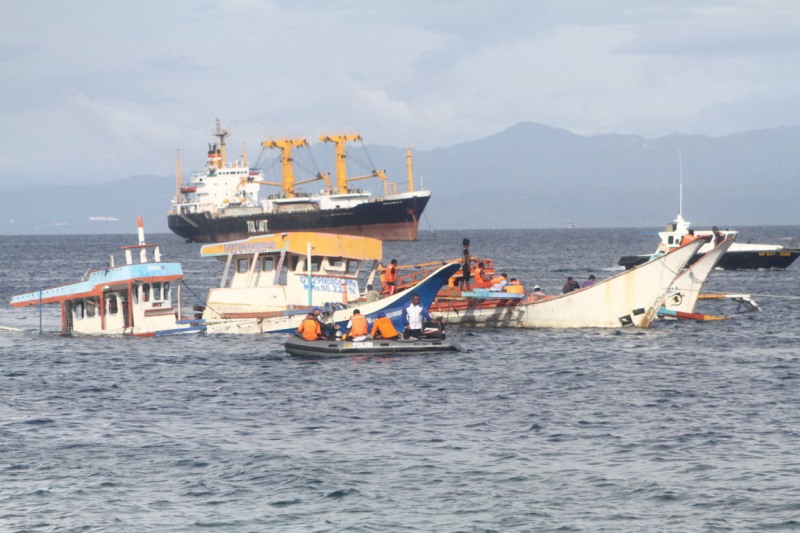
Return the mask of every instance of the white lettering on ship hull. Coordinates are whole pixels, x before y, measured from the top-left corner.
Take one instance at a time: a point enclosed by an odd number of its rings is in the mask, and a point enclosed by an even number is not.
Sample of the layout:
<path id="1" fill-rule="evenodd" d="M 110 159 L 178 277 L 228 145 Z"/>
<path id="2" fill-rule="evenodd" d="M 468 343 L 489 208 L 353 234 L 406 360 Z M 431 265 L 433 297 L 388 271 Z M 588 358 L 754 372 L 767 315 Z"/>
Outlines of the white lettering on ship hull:
<path id="1" fill-rule="evenodd" d="M 268 233 L 268 220 L 264 219 L 265 220 L 248 220 L 247 223 L 248 233 Z"/>

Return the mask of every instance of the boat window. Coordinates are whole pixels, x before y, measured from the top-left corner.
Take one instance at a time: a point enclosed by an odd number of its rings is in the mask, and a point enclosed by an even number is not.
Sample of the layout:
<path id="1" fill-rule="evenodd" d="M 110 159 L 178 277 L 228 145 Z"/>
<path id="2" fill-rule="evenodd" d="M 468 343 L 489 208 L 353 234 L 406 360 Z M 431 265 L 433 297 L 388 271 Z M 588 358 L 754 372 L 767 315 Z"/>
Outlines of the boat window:
<path id="1" fill-rule="evenodd" d="M 267 272 L 274 270 L 275 266 L 275 258 L 271 256 L 263 256 L 261 262 L 261 271 Z"/>
<path id="2" fill-rule="evenodd" d="M 85 318 L 85 303 L 83 299 L 73 300 L 73 313 L 75 318 L 79 320 Z"/>
<path id="3" fill-rule="evenodd" d="M 164 282 L 163 285 L 163 299 L 167 302 L 170 298 L 170 283 L 168 282 Z"/>
<path id="4" fill-rule="evenodd" d="M 138 298 L 139 290 L 139 286 L 138 284 L 134 284 L 131 291 L 133 296 L 133 300 L 134 304 L 138 304 L 139 302 L 139 296 Z"/>
<path id="5" fill-rule="evenodd" d="M 150 300 L 150 284 L 143 284 L 142 287 L 142 302 L 149 302 Z"/>
<path id="6" fill-rule="evenodd" d="M 320 271 L 321 263 L 322 258 L 318 256 L 312 256 L 311 261 L 311 271 L 314 272 L 318 272 Z"/>
<path id="7" fill-rule="evenodd" d="M 153 300 L 161 300 L 161 284 L 159 283 L 154 283 L 153 286 Z"/>
<path id="8" fill-rule="evenodd" d="M 239 258 L 237 261 L 237 273 L 247 273 L 249 270 L 250 262 L 249 258 Z"/>
<path id="9" fill-rule="evenodd" d="M 348 260 L 347 263 L 347 273 L 353 275 L 357 274 L 359 266 L 359 261 L 357 260 Z"/>
<path id="10" fill-rule="evenodd" d="M 106 300 L 105 309 L 107 315 L 114 315 L 118 313 L 118 300 L 116 294 L 106 295 Z"/>
<path id="11" fill-rule="evenodd" d="M 343 265 L 343 259 L 339 257 L 330 257 L 329 259 L 328 257 L 328 262 L 329 266 L 333 269 L 341 269 Z"/>
<path id="12" fill-rule="evenodd" d="M 285 261 L 286 268 L 290 271 L 296 271 L 298 267 L 298 257 L 294 256 L 289 256 Z"/>
<path id="13" fill-rule="evenodd" d="M 668 235 L 668 244 L 671 245 L 675 243 L 674 238 L 671 234 L 669 237 Z"/>
<path id="14" fill-rule="evenodd" d="M 96 315 L 97 305 L 97 301 L 96 297 L 91 297 L 86 299 L 86 316 L 90 318 L 94 317 Z"/>

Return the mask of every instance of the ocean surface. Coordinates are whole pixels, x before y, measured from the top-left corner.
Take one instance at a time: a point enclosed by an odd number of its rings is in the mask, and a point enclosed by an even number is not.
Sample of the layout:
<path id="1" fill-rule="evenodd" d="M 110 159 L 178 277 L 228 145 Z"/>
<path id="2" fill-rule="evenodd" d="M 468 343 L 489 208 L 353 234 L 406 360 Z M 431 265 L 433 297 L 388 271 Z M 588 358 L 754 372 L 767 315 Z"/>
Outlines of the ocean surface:
<path id="1" fill-rule="evenodd" d="M 11 295 L 76 280 L 89 268 L 104 265 L 120 245 L 135 243 L 133 227 L 130 235 L 0 237 L 0 325 L 22 330 L 0 332 L 0 531 L 338 532 L 627 531 L 800 531 L 800 263 L 784 271 L 713 272 L 706 291 L 752 294 L 764 311 L 744 313 L 732 302 L 701 302 L 697 311 L 730 316 L 722 322 L 658 322 L 650 330 L 479 330 L 447 328 L 464 350 L 456 353 L 392 357 L 355 357 L 314 361 L 285 355 L 281 336 L 185 336 L 158 338 L 62 338 L 58 307 L 10 309 Z M 470 237 L 472 255 L 492 258 L 500 271 L 556 293 L 569 274 L 582 282 L 591 273 L 601 279 L 615 273 L 620 255 L 654 251 L 658 240 L 652 229 L 564 229 L 560 230 L 489 230 L 424 232 L 417 243 L 384 243 L 384 257 L 402 264 L 459 257 L 461 238 Z M 199 257 L 199 246 L 170 235 L 152 235 L 147 241 L 161 243 L 165 259 L 181 261 L 187 276 L 183 307 L 198 303 L 221 274 L 223 263 Z M 800 235 L 800 226 L 740 228 L 740 241 L 771 242 Z"/>

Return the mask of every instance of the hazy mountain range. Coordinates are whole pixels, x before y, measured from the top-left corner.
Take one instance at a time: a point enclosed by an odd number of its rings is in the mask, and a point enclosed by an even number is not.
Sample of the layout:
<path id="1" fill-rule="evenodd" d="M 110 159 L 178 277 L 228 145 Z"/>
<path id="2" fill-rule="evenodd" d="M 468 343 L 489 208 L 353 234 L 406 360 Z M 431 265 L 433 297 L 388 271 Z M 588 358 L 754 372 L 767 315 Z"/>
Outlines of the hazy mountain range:
<path id="1" fill-rule="evenodd" d="M 422 229 L 529 228 L 598 227 L 660 227 L 674 218 L 679 206 L 679 174 L 683 171 L 683 215 L 698 226 L 800 225 L 800 127 L 751 131 L 722 137 L 677 134 L 657 139 L 617 134 L 584 136 L 536 123 L 520 123 L 489 137 L 444 148 L 413 152 L 416 181 L 434 192 L 421 224 Z M 42 186 L 27 189 L 5 190 L 0 194 L 0 234 L 133 233 L 136 215 L 144 215 L 148 232 L 167 232 L 166 214 L 175 191 L 172 169 L 165 169 L 165 176 L 135 176 L 103 184 Z M 405 186 L 404 147 L 367 146 L 370 160 L 388 172 L 390 178 Z"/>

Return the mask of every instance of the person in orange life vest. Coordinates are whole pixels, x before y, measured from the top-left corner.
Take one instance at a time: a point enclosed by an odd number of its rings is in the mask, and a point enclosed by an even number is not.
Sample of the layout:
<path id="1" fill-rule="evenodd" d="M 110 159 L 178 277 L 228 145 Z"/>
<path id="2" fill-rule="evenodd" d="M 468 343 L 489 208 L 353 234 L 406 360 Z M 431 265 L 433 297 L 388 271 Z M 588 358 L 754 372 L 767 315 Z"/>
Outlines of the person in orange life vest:
<path id="1" fill-rule="evenodd" d="M 476 288 L 485 288 L 491 286 L 491 282 L 488 278 L 485 272 L 485 264 L 481 261 L 476 268 L 473 276 L 475 279 L 474 284 Z"/>
<path id="2" fill-rule="evenodd" d="M 375 339 L 379 338 L 383 339 L 392 340 L 399 338 L 399 334 L 395 328 L 391 320 L 387 318 L 384 312 L 379 312 L 375 321 L 374 321 L 370 336 Z"/>
<path id="3" fill-rule="evenodd" d="M 680 246 L 693 242 L 693 241 L 697 240 L 698 237 L 694 235 L 694 229 L 690 228 L 687 234 L 683 236 L 680 242 Z"/>
<path id="4" fill-rule="evenodd" d="M 301 335 L 304 340 L 310 341 L 319 339 L 321 336 L 321 331 L 319 323 L 314 316 L 313 313 L 309 313 L 298 328 L 297 332 Z"/>
<path id="5" fill-rule="evenodd" d="M 351 340 L 363 340 L 369 333 L 366 316 L 361 315 L 360 310 L 355 309 L 350 320 L 347 324 L 347 332 L 344 338 Z"/>
<path id="6" fill-rule="evenodd" d="M 505 288 L 505 291 L 509 293 L 521 294 L 525 294 L 525 290 L 521 283 L 515 278 L 511 278 L 508 284 Z"/>
<path id="7" fill-rule="evenodd" d="M 395 286 L 397 278 L 397 260 L 393 258 L 390 262 L 390 266 L 386 270 L 384 279 L 387 286 L 388 294 L 391 295 L 395 293 Z"/>
<path id="8" fill-rule="evenodd" d="M 491 280 L 492 285 L 489 290 L 495 292 L 502 292 L 508 282 L 507 279 L 507 275 L 503 272 L 500 276 Z"/>

